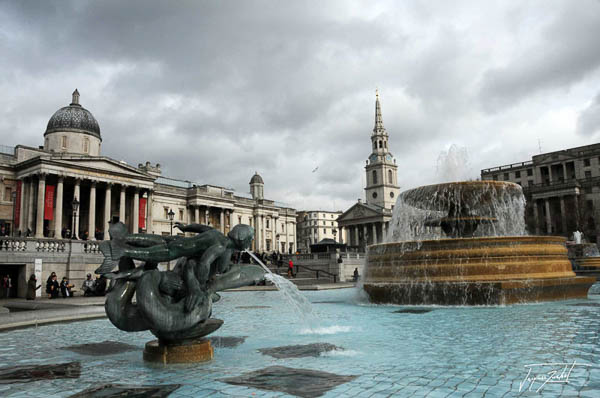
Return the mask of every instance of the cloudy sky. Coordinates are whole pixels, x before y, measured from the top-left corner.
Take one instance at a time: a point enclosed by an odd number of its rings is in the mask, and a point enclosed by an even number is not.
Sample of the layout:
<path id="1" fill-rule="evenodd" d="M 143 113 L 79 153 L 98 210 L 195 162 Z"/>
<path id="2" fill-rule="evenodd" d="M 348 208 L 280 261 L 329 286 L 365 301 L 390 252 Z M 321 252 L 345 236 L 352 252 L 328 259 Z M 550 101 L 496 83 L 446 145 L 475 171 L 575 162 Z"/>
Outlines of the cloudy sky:
<path id="1" fill-rule="evenodd" d="M 374 120 L 375 87 L 379 87 L 385 127 L 390 135 L 390 146 L 399 166 L 399 183 L 403 189 L 436 182 L 441 178 L 436 166 L 440 153 L 453 145 L 466 148 L 469 158 L 464 177 L 478 177 L 480 169 L 529 159 L 534 154 L 598 142 L 600 135 L 600 0 L 562 1 L 300 1 L 12 1 L 0 0 L 0 145 L 41 145 L 48 118 L 59 108 L 68 104 L 75 87 L 81 92 L 81 104 L 94 114 L 102 130 L 104 155 L 136 165 L 147 160 L 163 164 L 164 175 L 248 191 L 248 181 L 256 170 L 265 179 L 265 196 L 301 209 L 345 209 L 364 194 L 364 163 L 371 151 L 370 136 Z"/>

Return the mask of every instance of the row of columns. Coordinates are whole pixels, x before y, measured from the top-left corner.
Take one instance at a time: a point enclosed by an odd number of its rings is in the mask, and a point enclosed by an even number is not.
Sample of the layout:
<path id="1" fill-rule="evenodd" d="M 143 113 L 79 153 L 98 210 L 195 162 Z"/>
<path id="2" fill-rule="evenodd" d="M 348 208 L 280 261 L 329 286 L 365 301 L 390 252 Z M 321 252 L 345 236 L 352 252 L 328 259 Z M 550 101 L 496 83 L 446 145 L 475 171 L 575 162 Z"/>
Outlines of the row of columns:
<path id="1" fill-rule="evenodd" d="M 278 231 L 279 217 L 274 215 L 270 217 L 271 222 L 269 227 L 267 228 L 266 221 L 268 216 L 261 214 L 256 214 L 253 218 L 255 233 L 255 251 L 267 251 L 267 232 L 270 231 L 272 237 L 270 251 L 287 252 L 293 251 L 294 242 L 291 243 L 290 226 L 294 224 L 285 220 L 282 231 Z M 280 242 L 277 238 L 278 233 L 280 236 L 285 234 L 285 240 L 287 247 L 281 250 Z"/>
<path id="2" fill-rule="evenodd" d="M 344 229 L 346 229 L 347 243 L 350 246 L 362 246 L 364 249 L 369 244 L 376 244 L 384 242 L 389 230 L 389 222 L 375 222 L 373 223 L 368 223 L 349 226 L 340 226 L 340 236 L 344 234 Z M 369 243 L 367 239 L 369 235 L 372 237 L 371 242 Z M 362 229 L 362 238 L 362 242 L 360 238 L 360 231 Z M 381 233 L 377 233 L 380 229 Z"/>
<path id="3" fill-rule="evenodd" d="M 555 233 L 552 228 L 552 216 L 551 211 L 550 198 L 543 198 L 543 204 L 545 212 L 545 221 L 546 227 L 544 232 L 547 234 L 551 234 Z M 566 234 L 567 232 L 567 220 L 566 211 L 565 196 L 560 196 L 559 199 L 560 203 L 561 221 L 561 225 L 563 233 Z M 535 233 L 539 235 L 542 231 L 538 207 L 538 200 L 535 200 L 533 207 L 535 227 Z M 575 214 L 578 214 L 578 207 L 577 198 L 575 195 Z"/>
<path id="4" fill-rule="evenodd" d="M 23 179 L 20 207 L 22 216 L 19 221 L 19 228 L 22 232 L 27 229 L 35 231 L 35 237 L 40 238 L 44 237 L 44 218 L 47 174 L 38 174 L 37 179 L 37 196 L 35 224 L 35 230 L 33 223 L 34 202 L 36 183 L 32 177 L 27 185 Z M 63 225 L 64 177 L 58 175 L 55 196 L 54 219 L 54 237 L 61 237 Z M 95 238 L 96 220 L 97 181 L 91 181 L 90 185 L 88 209 L 88 223 L 87 228 L 90 240 Z M 75 179 L 72 200 L 77 199 L 80 203 L 80 207 L 71 221 L 72 236 L 79 237 L 80 217 L 84 203 L 81 203 L 81 179 Z M 105 189 L 105 199 L 103 227 L 104 239 L 109 239 L 108 230 L 112 215 L 112 183 L 107 183 Z M 140 188 L 134 186 L 132 232 L 137 232 L 139 228 L 139 210 Z M 119 211 L 119 220 L 124 221 L 126 214 L 126 191 L 128 186 L 120 184 Z M 152 192 L 148 190 L 147 224 L 151 226 L 152 218 Z M 23 211 L 27 205 L 27 212 Z"/>
<path id="5" fill-rule="evenodd" d="M 191 213 L 193 212 L 193 222 L 206 225 L 210 225 L 210 209 L 213 208 L 217 209 L 219 212 L 219 229 L 222 233 L 226 233 L 228 229 L 232 227 L 231 217 L 232 213 L 230 209 L 226 209 L 214 206 L 195 206 L 190 206 L 189 210 L 190 212 L 189 218 L 191 223 L 192 217 Z M 202 219 L 200 219 L 201 215 L 202 214 Z M 202 207 L 202 213 L 201 212 L 201 207 Z"/>

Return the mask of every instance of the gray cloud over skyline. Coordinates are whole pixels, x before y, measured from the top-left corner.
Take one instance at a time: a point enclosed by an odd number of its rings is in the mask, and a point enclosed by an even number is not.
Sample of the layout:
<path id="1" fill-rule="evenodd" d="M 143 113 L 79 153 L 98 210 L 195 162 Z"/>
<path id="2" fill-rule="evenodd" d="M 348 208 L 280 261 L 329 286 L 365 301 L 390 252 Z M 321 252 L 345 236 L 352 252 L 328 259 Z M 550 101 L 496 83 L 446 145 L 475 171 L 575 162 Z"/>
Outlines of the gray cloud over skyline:
<path id="1" fill-rule="evenodd" d="M 40 145 L 47 121 L 56 110 L 70 102 L 70 93 L 78 87 L 82 104 L 94 114 L 102 129 L 104 155 L 134 164 L 147 161 L 162 163 L 164 175 L 248 191 L 248 179 L 257 171 L 265 178 L 265 196 L 301 208 L 344 209 L 364 194 L 364 163 L 370 153 L 370 138 L 374 115 L 374 89 L 380 89 L 384 121 L 399 168 L 399 184 L 404 188 L 437 182 L 436 164 L 439 153 L 454 144 L 469 150 L 469 175 L 477 177 L 481 168 L 526 160 L 538 151 L 538 140 L 544 152 L 597 142 L 600 118 L 597 96 L 600 82 L 600 1 L 487 2 L 247 1 L 124 1 L 0 1 L 0 134 L 2 145 Z"/>

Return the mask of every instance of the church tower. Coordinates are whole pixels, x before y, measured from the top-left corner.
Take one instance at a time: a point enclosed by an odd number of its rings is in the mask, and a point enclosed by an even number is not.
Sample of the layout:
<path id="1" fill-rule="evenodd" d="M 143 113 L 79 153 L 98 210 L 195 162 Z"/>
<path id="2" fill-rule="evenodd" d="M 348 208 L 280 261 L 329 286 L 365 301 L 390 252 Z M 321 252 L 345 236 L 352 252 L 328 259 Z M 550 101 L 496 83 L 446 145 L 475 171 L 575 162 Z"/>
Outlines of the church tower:
<path id="1" fill-rule="evenodd" d="M 389 150 L 388 141 L 389 137 L 383 125 L 381 109 L 378 91 L 376 91 L 375 123 L 371 137 L 372 145 L 372 152 L 366 163 L 366 203 L 388 209 L 392 209 L 396 202 L 397 196 L 399 192 L 399 187 L 397 181 L 397 167 L 396 162 Z"/>

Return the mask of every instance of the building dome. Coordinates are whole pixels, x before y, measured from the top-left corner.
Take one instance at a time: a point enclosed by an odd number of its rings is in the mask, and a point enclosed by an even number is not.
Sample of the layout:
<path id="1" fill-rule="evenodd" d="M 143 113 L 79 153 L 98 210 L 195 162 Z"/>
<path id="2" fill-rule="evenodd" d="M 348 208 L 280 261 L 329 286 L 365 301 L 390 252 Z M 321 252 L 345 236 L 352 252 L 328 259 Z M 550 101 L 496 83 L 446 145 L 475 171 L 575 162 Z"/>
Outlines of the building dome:
<path id="1" fill-rule="evenodd" d="M 255 176 L 254 174 L 250 181 L 250 184 L 264 184 L 264 182 L 261 176 L 256 172 L 255 171 Z"/>
<path id="2" fill-rule="evenodd" d="M 71 132 L 88 134 L 101 140 L 100 129 L 98 123 L 92 114 L 86 109 L 79 104 L 79 94 L 77 88 L 73 93 L 73 100 L 70 105 L 62 108 L 55 112 L 48 122 L 46 131 L 43 136 L 57 132 Z"/>

